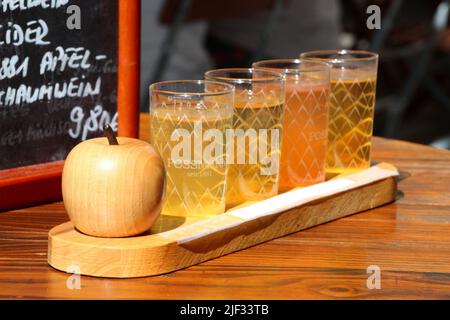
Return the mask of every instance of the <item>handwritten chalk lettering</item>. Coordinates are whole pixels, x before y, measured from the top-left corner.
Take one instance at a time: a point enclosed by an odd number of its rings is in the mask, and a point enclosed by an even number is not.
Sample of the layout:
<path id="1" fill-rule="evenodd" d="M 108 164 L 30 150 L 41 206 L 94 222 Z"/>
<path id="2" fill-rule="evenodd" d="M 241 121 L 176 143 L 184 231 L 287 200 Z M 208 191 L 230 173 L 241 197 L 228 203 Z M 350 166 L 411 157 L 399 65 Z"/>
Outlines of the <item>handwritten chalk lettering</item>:
<path id="1" fill-rule="evenodd" d="M 0 65 L 0 80 L 6 79 L 10 79 L 16 76 L 20 76 L 21 75 L 24 79 L 27 75 L 28 71 L 29 57 L 24 58 L 22 62 L 17 54 L 11 57 L 7 57 L 2 59 Z"/>
<path id="2" fill-rule="evenodd" d="M 82 98 L 62 98 L 64 99 L 57 100 L 53 100 L 50 102 L 46 104 L 46 113 L 50 115 L 61 111 L 65 111 L 67 113 L 72 109 L 74 105 L 80 104 L 83 102 Z"/>
<path id="3" fill-rule="evenodd" d="M 90 50 L 83 47 L 73 48 L 64 48 L 59 46 L 53 51 L 49 51 L 45 53 L 42 57 L 40 65 L 40 73 L 41 75 L 47 72 L 53 72 L 57 70 L 61 72 L 65 71 L 66 68 L 73 69 L 89 69 L 91 65 L 90 65 L 89 61 L 90 55 Z"/>
<path id="4" fill-rule="evenodd" d="M 26 134 L 25 137 L 26 141 L 34 141 L 43 140 L 47 138 L 58 136 L 65 135 L 69 129 L 71 125 L 70 121 L 65 121 L 59 120 L 59 121 L 38 123 L 31 124 L 26 130 Z"/>
<path id="5" fill-rule="evenodd" d="M 3 12 L 18 10 L 22 11 L 27 10 L 33 8 L 40 7 L 44 9 L 57 9 L 69 3 L 69 0 L 1 0 L 1 8 Z"/>
<path id="6" fill-rule="evenodd" d="M 62 99 L 68 97 L 89 97 L 96 96 L 100 94 L 102 80 L 99 76 L 94 83 L 86 81 L 80 81 L 79 78 L 75 77 L 68 81 L 60 83 L 59 82 L 40 86 L 38 87 L 34 87 L 23 84 L 16 88 L 12 87 L 8 87 L 4 90 L 0 90 L 0 106 L 9 106 L 26 104 L 30 104 L 38 101 L 49 101 L 53 99 Z"/>
<path id="7" fill-rule="evenodd" d="M 26 22 L 26 27 L 25 29 L 21 26 L 12 22 L 8 22 L 5 27 L 5 25 L 0 25 L 0 45 L 7 45 L 20 46 L 25 43 L 37 45 L 47 45 L 51 43 L 44 38 L 48 35 L 48 27 L 46 22 L 41 19 Z"/>
<path id="8" fill-rule="evenodd" d="M 106 56 L 96 56 L 96 61 L 105 60 L 104 64 L 102 66 L 97 64 L 92 64 L 88 71 L 88 73 L 92 73 L 101 72 L 102 74 L 106 74 L 117 73 L 118 69 L 117 66 L 112 59 L 107 59 L 106 61 Z"/>
<path id="9" fill-rule="evenodd" d="M 13 107 L 4 108 L 0 108 L 0 121 L 3 120 L 8 120 L 22 118 L 29 116 L 30 112 L 30 106 L 11 106 Z"/>
<path id="10" fill-rule="evenodd" d="M 94 107 L 94 109 L 90 110 L 89 115 L 86 115 L 81 107 L 77 106 L 71 111 L 70 116 L 70 120 L 75 124 L 75 128 L 71 128 L 68 132 L 69 136 L 75 139 L 81 138 L 82 141 L 86 140 L 89 133 L 97 132 L 102 129 L 104 125 L 109 124 L 111 128 L 115 131 L 117 131 L 117 125 L 118 116 L 117 111 L 112 118 L 108 111 L 104 110 L 102 105 L 98 105 Z"/>
<path id="11" fill-rule="evenodd" d="M 66 13 L 70 15 L 66 21 L 66 25 L 69 30 L 75 30 L 73 29 L 80 30 L 81 28 L 81 10 L 79 6 L 75 5 L 71 5 L 67 8 Z"/>
<path id="12" fill-rule="evenodd" d="M 81 97 L 94 96 L 99 94 L 100 93 L 101 83 L 101 77 L 98 77 L 96 82 L 94 86 L 89 82 L 76 82 L 80 79 L 76 78 L 72 78 L 67 87 L 67 96 L 72 97 Z M 55 95 L 56 98 L 60 98 L 65 96 L 65 91 L 64 94 L 60 94 L 59 96 Z"/>
<path id="13" fill-rule="evenodd" d="M 0 146 L 13 146 L 21 143 L 23 139 L 23 135 L 22 130 L 15 131 L 11 130 L 7 130 L 6 132 L 2 132 L 1 134 L 0 141 Z"/>

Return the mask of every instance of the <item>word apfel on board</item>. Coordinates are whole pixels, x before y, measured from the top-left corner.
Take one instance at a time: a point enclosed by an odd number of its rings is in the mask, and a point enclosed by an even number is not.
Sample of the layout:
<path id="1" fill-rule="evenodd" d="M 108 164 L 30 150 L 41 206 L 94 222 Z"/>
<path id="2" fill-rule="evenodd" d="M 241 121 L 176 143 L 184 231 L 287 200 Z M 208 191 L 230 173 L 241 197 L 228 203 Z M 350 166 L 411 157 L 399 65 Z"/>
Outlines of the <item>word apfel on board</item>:
<path id="1" fill-rule="evenodd" d="M 79 1 L 71 0 L 34 1 L 2 0 L 0 6 L 0 170 L 36 164 L 63 160 L 71 148 L 79 142 L 101 134 L 99 129 L 106 123 L 110 123 L 113 129 L 117 131 L 118 28 L 117 23 L 107 23 L 118 21 L 118 1 Z M 70 5 L 79 7 L 82 16 L 82 27 L 73 29 L 67 27 L 68 9 Z"/>
<path id="2" fill-rule="evenodd" d="M 61 200 L 61 176 L 65 158 L 73 146 L 84 140 L 100 135 L 103 124 L 109 123 L 119 136 L 137 138 L 139 133 L 139 63 L 140 41 L 140 0 L 0 0 L 0 211 L 42 203 Z"/>

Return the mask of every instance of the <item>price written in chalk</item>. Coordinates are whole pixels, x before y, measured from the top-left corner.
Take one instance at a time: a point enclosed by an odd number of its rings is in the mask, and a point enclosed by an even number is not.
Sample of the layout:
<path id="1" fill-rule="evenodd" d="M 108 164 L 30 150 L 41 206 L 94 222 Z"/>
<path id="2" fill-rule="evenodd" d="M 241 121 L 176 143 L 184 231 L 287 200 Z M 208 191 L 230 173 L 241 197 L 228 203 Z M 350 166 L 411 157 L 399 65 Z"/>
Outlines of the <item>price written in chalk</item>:
<path id="1" fill-rule="evenodd" d="M 103 110 L 102 106 L 98 105 L 87 114 L 83 110 L 81 107 L 77 106 L 72 110 L 70 116 L 70 120 L 77 126 L 69 130 L 69 134 L 72 138 L 76 139 L 80 138 L 84 141 L 87 137 L 89 133 L 97 132 L 102 129 L 105 125 L 109 125 L 113 130 L 113 131 L 117 131 L 118 121 L 117 123 L 118 117 L 117 111 L 111 118 L 110 112 Z"/>
<path id="2" fill-rule="evenodd" d="M 0 160 L 0 170 L 11 168 L 18 164 L 27 165 L 50 161 L 63 160 L 68 151 L 79 142 L 100 135 L 103 124 L 108 124 L 117 132 L 118 120 L 116 100 L 117 90 L 117 54 L 118 24 L 113 24 L 107 28 L 80 28 L 80 17 L 83 12 L 83 25 L 96 26 L 99 21 L 118 21 L 118 2 L 103 0 L 82 2 L 70 0 L 1 0 L 0 8 L 0 152 L 3 156 Z M 29 152 L 30 148 L 40 152 Z"/>

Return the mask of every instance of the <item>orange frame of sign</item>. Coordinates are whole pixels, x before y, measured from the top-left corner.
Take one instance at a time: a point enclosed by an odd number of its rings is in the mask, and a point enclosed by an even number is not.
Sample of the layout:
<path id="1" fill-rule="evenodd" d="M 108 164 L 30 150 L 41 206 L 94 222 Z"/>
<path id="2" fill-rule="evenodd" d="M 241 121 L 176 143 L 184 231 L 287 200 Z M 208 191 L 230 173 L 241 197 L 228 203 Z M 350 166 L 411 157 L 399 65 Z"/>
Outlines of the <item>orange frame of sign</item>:
<path id="1" fill-rule="evenodd" d="M 140 40 L 140 0 L 117 0 L 119 4 L 118 39 L 118 88 L 117 105 L 119 117 L 118 132 L 119 136 L 138 137 L 139 133 L 139 96 Z M 49 202 L 60 201 L 62 197 L 61 190 L 61 177 L 64 161 L 57 161 L 10 169 L 0 171 L 0 211 L 23 207 Z"/>

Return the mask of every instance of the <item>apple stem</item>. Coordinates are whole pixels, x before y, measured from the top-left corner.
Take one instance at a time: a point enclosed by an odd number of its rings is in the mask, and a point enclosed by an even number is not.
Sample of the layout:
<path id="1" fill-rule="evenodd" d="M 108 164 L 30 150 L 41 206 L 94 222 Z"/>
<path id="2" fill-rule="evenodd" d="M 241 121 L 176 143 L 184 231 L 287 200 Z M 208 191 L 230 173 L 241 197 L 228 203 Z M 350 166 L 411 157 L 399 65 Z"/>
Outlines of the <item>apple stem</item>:
<path id="1" fill-rule="evenodd" d="M 104 134 L 108 140 L 109 144 L 112 145 L 117 145 L 119 144 L 117 139 L 113 131 L 109 125 L 107 124 L 103 127 Z"/>

